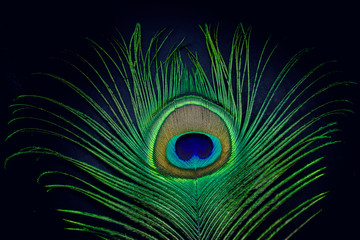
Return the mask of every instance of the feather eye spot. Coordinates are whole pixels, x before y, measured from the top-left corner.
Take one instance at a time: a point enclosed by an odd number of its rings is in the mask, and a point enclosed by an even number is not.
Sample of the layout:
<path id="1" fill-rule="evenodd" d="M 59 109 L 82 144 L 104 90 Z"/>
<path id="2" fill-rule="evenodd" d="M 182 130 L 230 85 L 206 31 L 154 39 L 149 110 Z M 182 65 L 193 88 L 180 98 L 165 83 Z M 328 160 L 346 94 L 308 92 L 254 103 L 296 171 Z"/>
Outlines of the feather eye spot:
<path id="1" fill-rule="evenodd" d="M 178 99 L 171 103 L 161 111 L 154 122 L 152 127 L 149 131 L 149 136 L 153 136 L 153 140 L 150 139 L 151 151 L 149 154 L 151 162 L 157 171 L 163 175 L 179 178 L 191 179 L 198 178 L 211 174 L 217 171 L 230 160 L 232 149 L 232 134 L 229 130 L 232 121 L 230 115 L 219 106 L 204 99 L 193 96 Z"/>

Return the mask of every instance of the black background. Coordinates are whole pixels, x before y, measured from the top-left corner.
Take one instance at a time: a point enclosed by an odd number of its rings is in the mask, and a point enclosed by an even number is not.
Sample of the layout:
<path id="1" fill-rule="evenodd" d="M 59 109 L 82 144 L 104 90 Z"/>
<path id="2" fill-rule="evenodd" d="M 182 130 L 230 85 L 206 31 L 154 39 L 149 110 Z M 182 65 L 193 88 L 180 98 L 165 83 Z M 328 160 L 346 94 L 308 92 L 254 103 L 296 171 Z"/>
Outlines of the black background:
<path id="1" fill-rule="evenodd" d="M 185 36 L 199 30 L 197 25 L 207 23 L 215 24 L 220 23 L 220 28 L 231 29 L 240 22 L 252 25 L 256 31 L 262 31 L 267 35 L 271 33 L 292 43 L 295 49 L 317 46 L 322 53 L 338 60 L 347 80 L 359 82 L 359 20 L 356 3 L 351 4 L 346 2 L 292 1 L 277 4 L 257 2 L 245 3 L 241 1 L 218 1 L 198 2 L 192 1 L 160 2 L 142 1 L 109 3 L 92 1 L 86 2 L 24 2 L 15 1 L 1 6 L 0 21 L 1 41 L 0 45 L 1 71 L 0 85 L 1 107 L 1 142 L 8 133 L 7 125 L 10 115 L 7 107 L 18 94 L 28 86 L 26 81 L 30 73 L 40 70 L 48 58 L 65 49 L 74 49 L 88 36 L 92 37 L 111 32 L 115 25 L 128 37 L 137 22 L 141 22 L 143 31 L 149 31 L 149 35 L 165 26 L 176 29 Z M 1 220 L 0 231 L 3 239 L 82 239 L 76 234 L 67 232 L 62 230 L 64 226 L 59 216 L 55 213 L 51 198 L 40 185 L 33 183 L 35 173 L 30 162 L 21 166 L 14 166 L 7 171 L 1 170 Z M 324 212 L 301 230 L 294 239 L 357 239 L 359 224 L 359 162 L 359 112 L 344 120 L 343 131 L 342 157 L 332 168 L 331 192 L 328 199 L 324 202 Z M 349 90 L 348 96 L 354 103 L 354 111 L 359 110 L 359 87 L 354 87 Z M 2 144 L 1 158 L 6 156 L 12 151 Z"/>

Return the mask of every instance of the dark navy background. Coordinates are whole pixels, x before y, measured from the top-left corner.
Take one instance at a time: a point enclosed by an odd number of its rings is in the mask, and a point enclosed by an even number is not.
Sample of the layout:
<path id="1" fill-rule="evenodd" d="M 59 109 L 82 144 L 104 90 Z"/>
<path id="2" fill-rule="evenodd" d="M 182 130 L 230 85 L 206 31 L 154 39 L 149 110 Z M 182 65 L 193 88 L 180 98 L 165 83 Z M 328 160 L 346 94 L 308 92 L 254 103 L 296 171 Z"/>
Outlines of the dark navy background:
<path id="1" fill-rule="evenodd" d="M 112 32 L 115 25 L 126 37 L 133 31 L 136 22 L 140 22 L 145 35 L 151 36 L 158 30 L 165 26 L 175 29 L 175 37 L 187 36 L 188 41 L 200 45 L 204 40 L 193 36 L 201 36 L 198 24 L 210 23 L 214 25 L 220 22 L 220 30 L 231 33 L 236 25 L 240 22 L 252 25 L 256 32 L 261 32 L 265 36 L 272 34 L 285 41 L 296 50 L 306 47 L 317 47 L 322 54 L 330 59 L 336 58 L 344 72 L 344 79 L 360 82 L 358 73 L 360 48 L 358 8 L 356 4 L 344 1 L 339 2 L 289 1 L 285 4 L 276 4 L 256 2 L 249 3 L 222 1 L 180 1 L 163 3 L 147 1 L 141 1 L 110 3 L 90 1 L 82 3 L 13 1 L 0 7 L 0 66 L 1 142 L 8 133 L 7 125 L 10 115 L 7 107 L 18 94 L 28 91 L 32 87 L 30 73 L 42 70 L 48 63 L 48 58 L 54 56 L 64 49 L 75 49 L 85 43 L 84 38 L 88 36 L 95 37 Z M 354 108 L 357 113 L 342 122 L 344 142 L 341 146 L 342 150 L 340 157 L 330 168 L 330 196 L 323 202 L 324 212 L 301 230 L 293 239 L 354 239 L 358 237 L 359 217 L 360 212 L 359 183 L 360 178 L 359 165 L 360 158 L 358 151 L 360 146 L 359 135 L 359 87 L 353 87 L 345 94 L 355 103 Z M 38 170 L 35 163 L 22 161 L 18 164 L 12 163 L 6 172 L 1 167 L 0 224 L 1 239 L 82 239 L 76 234 L 62 230 L 64 225 L 55 210 L 54 201 L 51 194 L 46 194 L 41 186 L 33 182 Z M 12 152 L 10 146 L 1 144 L 1 159 Z"/>

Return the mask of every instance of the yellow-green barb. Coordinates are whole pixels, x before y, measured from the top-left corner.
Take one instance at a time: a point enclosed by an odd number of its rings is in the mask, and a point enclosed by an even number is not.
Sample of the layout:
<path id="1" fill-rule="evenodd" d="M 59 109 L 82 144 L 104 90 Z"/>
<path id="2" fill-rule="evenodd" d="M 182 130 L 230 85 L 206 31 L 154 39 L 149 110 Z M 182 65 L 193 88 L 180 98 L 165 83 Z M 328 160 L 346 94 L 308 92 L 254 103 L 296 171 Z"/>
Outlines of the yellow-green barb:
<path id="1" fill-rule="evenodd" d="M 8 138 L 23 133 L 33 132 L 63 139 L 74 145 L 74 151 L 80 147 L 112 171 L 106 171 L 48 146 L 37 146 L 30 144 L 7 159 L 30 154 L 53 157 L 72 164 L 80 174 L 58 171 L 48 171 L 41 174 L 39 179 L 50 174 L 59 174 L 72 179 L 73 184 L 50 184 L 45 187 L 49 189 L 63 188 L 78 192 L 113 212 L 110 216 L 75 210 L 58 209 L 66 215 L 66 221 L 72 225 L 69 229 L 93 233 L 102 239 L 184 239 L 188 240 L 225 239 L 272 239 L 291 221 L 306 212 L 326 196 L 325 192 L 310 197 L 281 215 L 273 213 L 302 189 L 323 176 L 325 168 L 319 163 L 323 158 L 312 153 L 337 142 L 329 138 L 335 130 L 335 122 L 325 120 L 330 115 L 341 114 L 349 110 L 335 107 L 346 100 L 333 100 L 306 108 L 308 103 L 331 88 L 347 82 L 335 82 L 320 89 L 313 87 L 327 77 L 328 72 L 311 79 L 326 63 L 316 66 L 308 73 L 300 77 L 284 95 L 278 94 L 293 67 L 309 49 L 304 49 L 293 56 L 275 77 L 261 102 L 257 101 L 264 82 L 263 75 L 277 46 L 270 48 L 267 40 L 256 62 L 250 59 L 250 41 L 251 29 L 240 24 L 236 29 L 231 46 L 230 56 L 226 59 L 221 53 L 216 31 L 214 35 L 206 24 L 202 29 L 211 65 L 211 76 L 206 73 L 197 55 L 179 43 L 163 59 L 158 55 L 169 35 L 162 30 L 152 38 L 148 48 L 143 49 L 140 27 L 138 23 L 128 45 L 122 36 L 112 39 L 108 50 L 89 38 L 91 46 L 101 62 L 101 66 L 96 66 L 85 58 L 79 58 L 87 66 L 86 70 L 70 64 L 93 88 L 91 92 L 78 86 L 76 82 L 48 73 L 41 74 L 57 80 L 73 90 L 96 113 L 95 117 L 53 98 L 37 95 L 20 95 L 12 106 L 16 117 L 11 122 L 32 119 L 40 124 L 16 130 Z M 208 142 L 213 148 L 208 157 L 192 156 L 190 163 L 180 157 L 176 149 L 180 137 L 189 133 L 204 142 Z M 320 211 L 313 213 L 290 232 L 288 238 Z M 42 112 L 41 117 L 20 114 L 25 110 Z M 185 52 L 194 67 L 189 68 L 181 60 Z M 82 221 L 75 220 L 78 215 L 83 216 Z"/>

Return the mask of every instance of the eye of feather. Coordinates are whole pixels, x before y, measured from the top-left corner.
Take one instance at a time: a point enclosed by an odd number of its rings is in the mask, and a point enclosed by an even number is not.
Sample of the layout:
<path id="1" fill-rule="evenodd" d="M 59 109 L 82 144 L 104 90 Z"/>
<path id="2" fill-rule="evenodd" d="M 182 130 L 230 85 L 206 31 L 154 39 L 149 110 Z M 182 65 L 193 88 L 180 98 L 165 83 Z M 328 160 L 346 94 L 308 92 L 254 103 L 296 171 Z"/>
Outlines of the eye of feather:
<path id="1" fill-rule="evenodd" d="M 211 174 L 221 169 L 231 158 L 232 147 L 234 142 L 234 135 L 233 120 L 230 115 L 221 107 L 202 98 L 194 96 L 190 96 L 177 99 L 160 112 L 153 123 L 148 135 L 153 137 L 150 141 L 152 151 L 149 154 L 150 162 L 159 173 L 169 176 L 188 179 L 197 178 Z"/>

